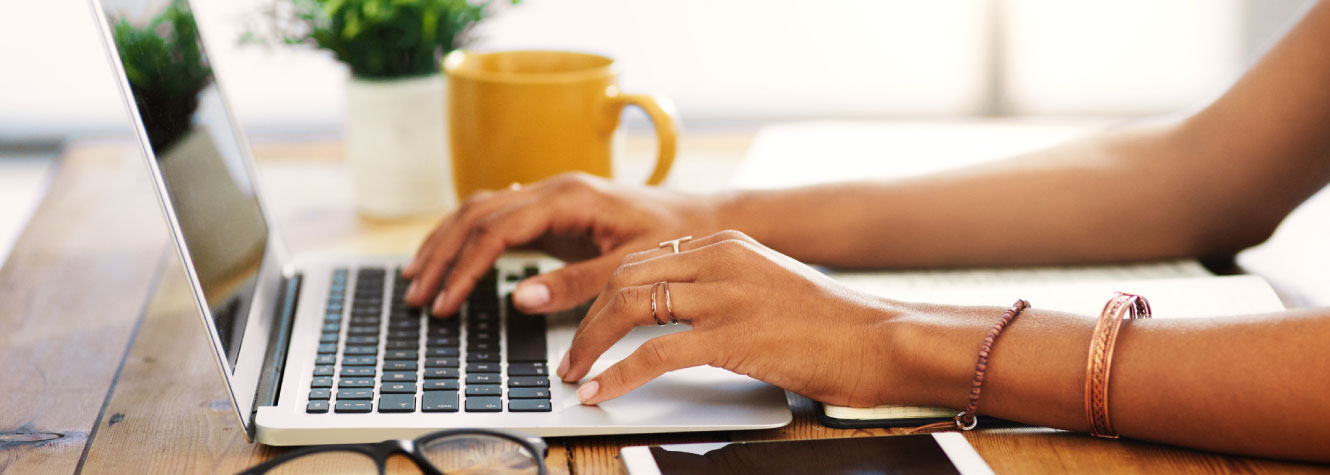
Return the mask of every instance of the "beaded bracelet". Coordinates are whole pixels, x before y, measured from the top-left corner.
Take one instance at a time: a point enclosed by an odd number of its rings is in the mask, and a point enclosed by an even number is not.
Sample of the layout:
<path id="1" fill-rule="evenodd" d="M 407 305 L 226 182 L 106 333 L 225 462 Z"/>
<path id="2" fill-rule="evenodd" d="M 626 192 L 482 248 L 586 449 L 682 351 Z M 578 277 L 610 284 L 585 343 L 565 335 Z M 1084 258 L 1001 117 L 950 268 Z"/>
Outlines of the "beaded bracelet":
<path id="1" fill-rule="evenodd" d="M 1019 299 L 1005 312 L 1001 320 L 992 327 L 984 339 L 980 349 L 974 377 L 972 381 L 968 405 L 964 412 L 957 414 L 952 420 L 925 425 L 908 431 L 908 433 L 918 433 L 942 430 L 956 430 L 969 431 L 978 426 L 978 420 L 976 414 L 983 381 L 984 381 L 990 354 L 997 339 L 1006 326 L 1012 321 L 1024 310 L 1030 307 L 1029 302 L 1023 299 Z"/>
<path id="2" fill-rule="evenodd" d="M 1086 417 L 1093 436 L 1107 438 L 1117 438 L 1109 417 L 1109 403 L 1108 386 L 1111 373 L 1111 364 L 1116 339 L 1124 319 L 1151 318 L 1150 306 L 1145 298 L 1137 295 L 1120 292 L 1116 292 L 1102 310 L 1092 336 L 1086 370 L 1085 397 Z"/>

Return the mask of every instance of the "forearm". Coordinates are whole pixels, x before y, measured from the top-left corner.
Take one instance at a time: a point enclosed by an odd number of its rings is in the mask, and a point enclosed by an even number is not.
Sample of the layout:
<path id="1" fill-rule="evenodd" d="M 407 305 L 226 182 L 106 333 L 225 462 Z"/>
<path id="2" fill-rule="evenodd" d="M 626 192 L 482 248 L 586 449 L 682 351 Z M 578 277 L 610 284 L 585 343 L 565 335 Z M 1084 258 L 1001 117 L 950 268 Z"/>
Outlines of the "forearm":
<path id="1" fill-rule="evenodd" d="M 1224 452 L 1330 462 L 1330 426 L 1316 422 L 1330 419 L 1330 373 L 1324 364 L 1330 354 L 1324 342 L 1330 338 L 1330 311 L 1322 310 L 1217 319 L 1151 319 L 1124 323 L 1114 355 L 1109 390 L 1110 410 L 1114 428 L 1124 436 Z M 1084 403 L 1085 370 L 1094 318 L 1035 309 L 1019 317 L 1001 336 L 991 355 L 979 413 L 1049 427 L 1088 431 Z M 905 403 L 964 407 L 980 341 L 1002 309 L 937 306 L 907 314 L 898 324 L 898 359 L 912 380 L 901 393 L 888 394 Z"/>
<path id="2" fill-rule="evenodd" d="M 1236 250 L 1264 239 L 1267 229 L 1253 226 L 1247 234 L 1218 229 L 1233 224 L 1224 217 L 1226 199 L 1203 167 L 1187 167 L 1173 126 L 1111 133 L 979 167 L 905 180 L 847 183 L 786 190 L 737 193 L 726 198 L 725 220 L 774 248 L 807 262 L 849 267 L 917 267 L 1108 262 L 1199 255 Z"/>

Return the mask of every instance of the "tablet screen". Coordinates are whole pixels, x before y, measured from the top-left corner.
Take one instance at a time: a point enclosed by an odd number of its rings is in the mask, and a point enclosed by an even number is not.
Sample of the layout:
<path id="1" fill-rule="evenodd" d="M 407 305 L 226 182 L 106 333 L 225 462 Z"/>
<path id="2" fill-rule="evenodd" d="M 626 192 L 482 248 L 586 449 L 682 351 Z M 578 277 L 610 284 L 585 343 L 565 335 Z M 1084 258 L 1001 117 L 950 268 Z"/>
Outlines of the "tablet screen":
<path id="1" fill-rule="evenodd" d="M 650 454 L 662 475 L 755 473 L 774 474 L 793 473 L 846 474 L 950 474 L 973 473 L 969 470 L 961 471 L 935 437 L 928 435 L 848 438 L 770 442 L 683 444 L 649 447 Z M 955 435 L 960 443 L 969 448 L 962 437 Z M 983 472 L 988 472 L 987 467 L 978 460 Z"/>

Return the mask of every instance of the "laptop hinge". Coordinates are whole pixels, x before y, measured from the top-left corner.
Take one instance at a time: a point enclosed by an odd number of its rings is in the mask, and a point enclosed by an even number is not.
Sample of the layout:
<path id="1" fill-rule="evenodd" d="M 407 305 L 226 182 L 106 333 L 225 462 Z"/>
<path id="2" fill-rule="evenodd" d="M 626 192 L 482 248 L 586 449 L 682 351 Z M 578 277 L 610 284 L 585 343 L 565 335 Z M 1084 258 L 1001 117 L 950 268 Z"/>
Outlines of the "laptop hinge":
<path id="1" fill-rule="evenodd" d="M 256 391 L 252 417 L 256 415 L 258 407 L 277 405 L 280 393 L 281 382 L 285 366 L 292 327 L 295 317 L 298 298 L 303 275 L 298 273 L 283 279 L 278 296 L 272 330 L 267 349 L 263 368 Z"/>

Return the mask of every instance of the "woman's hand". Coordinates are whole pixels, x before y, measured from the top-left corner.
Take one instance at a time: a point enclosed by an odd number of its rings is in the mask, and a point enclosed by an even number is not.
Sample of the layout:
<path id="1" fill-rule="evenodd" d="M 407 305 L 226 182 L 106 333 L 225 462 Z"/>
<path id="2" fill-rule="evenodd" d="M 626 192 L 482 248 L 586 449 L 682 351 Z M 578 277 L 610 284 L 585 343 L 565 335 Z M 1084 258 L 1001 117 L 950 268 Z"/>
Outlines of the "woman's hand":
<path id="1" fill-rule="evenodd" d="M 514 300 L 524 312 L 539 313 L 569 309 L 595 296 L 616 266 L 629 252 L 657 247 L 659 242 L 685 235 L 715 231 L 714 205 L 705 198 L 650 188 L 617 186 L 605 180 L 582 174 L 565 174 L 522 187 L 473 195 L 453 214 L 442 221 L 421 246 L 411 263 L 402 272 L 413 281 L 405 298 L 410 305 L 424 306 L 433 298 L 431 312 L 436 315 L 454 314 L 479 278 L 487 272 L 501 252 L 511 247 L 528 246 L 542 250 L 571 263 L 558 270 L 525 280 L 515 291 Z"/>
<path id="2" fill-rule="evenodd" d="M 669 300 L 676 319 L 691 322 L 693 329 L 649 339 L 632 354 L 583 385 L 576 393 L 584 404 L 597 404 L 624 394 L 666 372 L 699 365 L 711 365 L 756 378 L 824 402 L 862 407 L 878 405 L 895 385 L 889 371 L 887 331 L 897 313 L 896 304 L 848 290 L 812 268 L 768 248 L 737 231 L 725 231 L 681 244 L 677 255 L 669 247 L 631 254 L 616 271 L 578 328 L 571 347 L 556 372 L 566 382 L 580 381 L 604 352 L 636 326 L 657 324 L 651 308 L 651 293 L 656 290 L 659 319 L 669 321 L 664 288 L 653 288 L 656 282 L 669 282 Z"/>

